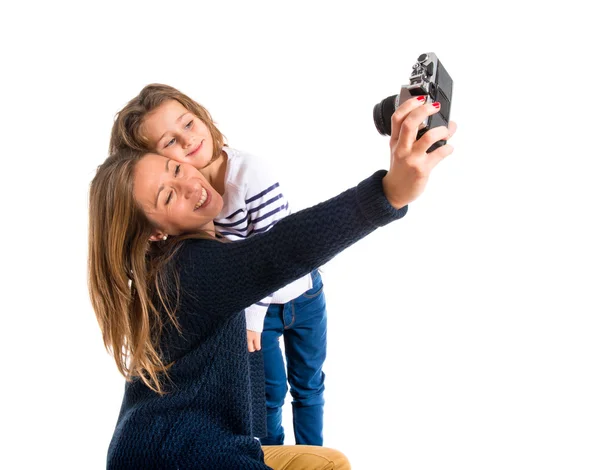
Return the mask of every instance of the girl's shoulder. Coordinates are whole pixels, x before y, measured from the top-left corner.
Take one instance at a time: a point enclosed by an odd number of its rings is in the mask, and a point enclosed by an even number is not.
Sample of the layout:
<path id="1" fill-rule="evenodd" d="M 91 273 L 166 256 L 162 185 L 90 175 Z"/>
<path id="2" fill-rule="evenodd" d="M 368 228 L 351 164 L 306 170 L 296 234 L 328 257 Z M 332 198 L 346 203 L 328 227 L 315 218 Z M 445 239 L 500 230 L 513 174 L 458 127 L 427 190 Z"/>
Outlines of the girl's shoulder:
<path id="1" fill-rule="evenodd" d="M 226 181 L 230 184 L 238 184 L 249 181 L 256 183 L 266 180 L 272 180 L 273 176 L 270 169 L 263 159 L 251 153 L 241 150 L 228 147 L 223 147 L 228 156 L 227 171 Z"/>
<path id="2" fill-rule="evenodd" d="M 266 166 L 265 161 L 261 158 L 249 152 L 242 150 L 236 149 L 229 147 L 224 147 L 223 150 L 227 153 L 230 166 L 237 167 L 241 169 L 252 168 L 260 168 Z"/>

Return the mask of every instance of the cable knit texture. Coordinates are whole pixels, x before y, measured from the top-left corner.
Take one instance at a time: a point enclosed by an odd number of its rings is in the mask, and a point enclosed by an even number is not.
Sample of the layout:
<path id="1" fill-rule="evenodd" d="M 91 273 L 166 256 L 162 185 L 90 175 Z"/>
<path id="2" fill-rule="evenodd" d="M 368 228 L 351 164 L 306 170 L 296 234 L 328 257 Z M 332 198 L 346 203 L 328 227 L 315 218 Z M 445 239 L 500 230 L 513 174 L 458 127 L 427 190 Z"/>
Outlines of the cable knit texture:
<path id="1" fill-rule="evenodd" d="M 167 326 L 160 341 L 164 359 L 174 362 L 165 381 L 167 394 L 161 397 L 136 380 L 126 384 L 124 397 L 116 428 L 109 448 L 107 467 L 111 469 L 267 469 L 259 442 L 255 437 L 264 434 L 265 408 L 261 355 L 248 352 L 243 309 L 327 262 L 340 252 L 379 227 L 404 216 L 407 208 L 396 210 L 384 198 L 381 181 L 386 171 L 380 171 L 353 188 L 323 203 L 284 218 L 269 231 L 240 242 L 225 243 L 203 239 L 185 241 L 174 260 L 180 283 L 180 299 L 177 314 L 181 332 Z"/>

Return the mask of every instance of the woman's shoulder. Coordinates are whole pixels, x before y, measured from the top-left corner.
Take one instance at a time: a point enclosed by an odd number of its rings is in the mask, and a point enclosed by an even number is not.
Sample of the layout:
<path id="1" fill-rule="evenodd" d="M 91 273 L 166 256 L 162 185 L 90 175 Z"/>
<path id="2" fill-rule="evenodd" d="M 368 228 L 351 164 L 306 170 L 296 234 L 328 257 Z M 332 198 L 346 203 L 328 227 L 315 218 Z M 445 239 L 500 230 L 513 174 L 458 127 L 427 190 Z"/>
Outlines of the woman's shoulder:
<path id="1" fill-rule="evenodd" d="M 209 253 L 214 250 L 218 250 L 220 246 L 223 242 L 219 239 L 215 238 L 208 234 L 202 235 L 192 236 L 188 238 L 184 238 L 180 241 L 175 249 L 174 255 L 172 259 L 179 264 L 189 262 L 189 255 L 194 252 L 202 251 Z"/>

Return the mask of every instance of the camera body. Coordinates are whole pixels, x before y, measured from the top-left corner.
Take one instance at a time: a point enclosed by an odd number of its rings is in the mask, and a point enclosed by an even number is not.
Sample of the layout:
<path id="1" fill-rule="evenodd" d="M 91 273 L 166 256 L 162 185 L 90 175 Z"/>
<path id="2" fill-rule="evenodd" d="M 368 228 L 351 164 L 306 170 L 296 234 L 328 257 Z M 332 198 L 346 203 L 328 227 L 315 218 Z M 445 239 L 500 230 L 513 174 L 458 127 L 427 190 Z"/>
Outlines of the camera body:
<path id="1" fill-rule="evenodd" d="M 373 116 L 376 128 L 383 135 L 391 135 L 391 118 L 396 108 L 408 99 L 421 95 L 427 96 L 427 103 L 440 102 L 440 111 L 426 119 L 419 127 L 417 139 L 421 137 L 427 130 L 440 126 L 448 126 L 450 119 L 450 113 L 453 85 L 453 81 L 442 64 L 433 52 L 420 54 L 412 68 L 408 85 L 403 85 L 398 95 L 389 96 L 376 105 L 373 110 Z M 445 144 L 446 140 L 440 140 L 431 146 L 426 152 L 430 152 Z"/>

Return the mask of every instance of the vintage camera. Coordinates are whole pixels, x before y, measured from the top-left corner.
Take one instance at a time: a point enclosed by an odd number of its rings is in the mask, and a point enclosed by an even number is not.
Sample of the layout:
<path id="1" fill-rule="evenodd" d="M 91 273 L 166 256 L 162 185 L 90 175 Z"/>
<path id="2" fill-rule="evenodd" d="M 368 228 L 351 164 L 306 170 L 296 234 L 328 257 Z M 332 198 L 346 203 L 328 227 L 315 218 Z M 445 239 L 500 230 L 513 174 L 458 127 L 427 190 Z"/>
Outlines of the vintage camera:
<path id="1" fill-rule="evenodd" d="M 429 103 L 436 101 L 440 103 L 440 111 L 429 117 L 421 124 L 417 136 L 417 140 L 429 129 L 440 126 L 449 126 L 453 81 L 435 54 L 429 53 L 420 54 L 409 78 L 410 83 L 401 87 L 400 94 L 389 96 L 374 106 L 373 115 L 375 126 L 381 135 L 391 135 L 391 117 L 398 106 L 408 99 L 420 95 L 425 95 Z M 440 140 L 431 146 L 426 152 L 430 152 L 445 144 L 446 140 Z"/>

